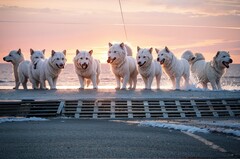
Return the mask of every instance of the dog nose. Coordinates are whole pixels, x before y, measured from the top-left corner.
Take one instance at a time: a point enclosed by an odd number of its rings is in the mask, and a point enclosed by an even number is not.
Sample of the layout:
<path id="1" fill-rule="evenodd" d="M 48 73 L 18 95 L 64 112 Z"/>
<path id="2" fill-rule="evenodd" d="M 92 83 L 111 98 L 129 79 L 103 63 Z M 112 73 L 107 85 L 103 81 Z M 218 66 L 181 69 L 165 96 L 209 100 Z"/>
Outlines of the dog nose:
<path id="1" fill-rule="evenodd" d="M 142 62 L 138 62 L 138 65 L 142 64 L 140 63 Z"/>
<path id="2" fill-rule="evenodd" d="M 3 59 L 5 62 L 5 57 Z"/>
<path id="3" fill-rule="evenodd" d="M 231 59 L 228 61 L 231 63 L 234 61 Z"/>
<path id="4" fill-rule="evenodd" d="M 157 60 L 158 61 L 160 61 L 158 57 Z"/>

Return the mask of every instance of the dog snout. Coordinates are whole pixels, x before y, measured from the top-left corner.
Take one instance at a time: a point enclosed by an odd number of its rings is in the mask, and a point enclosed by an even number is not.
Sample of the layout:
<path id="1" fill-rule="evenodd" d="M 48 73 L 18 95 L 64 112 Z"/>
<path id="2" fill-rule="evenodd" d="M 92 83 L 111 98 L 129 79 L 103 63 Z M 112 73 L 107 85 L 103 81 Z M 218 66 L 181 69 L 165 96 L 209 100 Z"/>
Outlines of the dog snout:
<path id="1" fill-rule="evenodd" d="M 231 59 L 230 58 L 229 63 L 232 63 L 234 61 Z"/>
<path id="2" fill-rule="evenodd" d="M 6 59 L 6 57 L 3 57 L 4 62 Z"/>
<path id="3" fill-rule="evenodd" d="M 141 65 L 141 62 L 139 60 L 138 65 Z"/>
<path id="4" fill-rule="evenodd" d="M 110 63 L 111 59 L 111 57 L 108 57 L 108 58 L 107 62 Z"/>
<path id="5" fill-rule="evenodd" d="M 157 57 L 157 61 L 160 61 L 159 57 L 158 59 Z"/>

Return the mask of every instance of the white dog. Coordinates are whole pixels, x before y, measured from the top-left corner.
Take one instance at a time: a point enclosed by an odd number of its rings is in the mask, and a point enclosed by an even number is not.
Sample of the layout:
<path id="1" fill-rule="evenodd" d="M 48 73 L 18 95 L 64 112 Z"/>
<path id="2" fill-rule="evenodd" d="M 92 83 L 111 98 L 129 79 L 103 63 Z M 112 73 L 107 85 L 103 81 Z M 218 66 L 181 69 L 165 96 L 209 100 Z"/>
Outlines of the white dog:
<path id="1" fill-rule="evenodd" d="M 152 48 L 148 49 L 141 49 L 138 45 L 137 50 L 138 52 L 136 57 L 138 66 L 138 70 L 143 79 L 143 80 L 145 84 L 145 89 L 151 89 L 151 87 L 154 77 L 156 77 L 157 89 L 161 88 L 160 87 L 160 81 L 162 73 L 161 65 L 156 61 L 153 61 L 152 50 L 153 50 Z"/>
<path id="2" fill-rule="evenodd" d="M 74 58 L 75 71 L 78 76 L 80 84 L 80 89 L 84 89 L 85 81 L 86 78 L 88 83 L 87 85 L 87 87 L 90 82 L 89 80 L 91 80 L 93 84 L 93 88 L 96 89 L 98 88 L 98 85 L 100 81 L 99 77 L 100 75 L 100 61 L 93 58 L 92 56 L 93 50 L 88 51 L 90 52 L 76 50 L 76 55 Z"/>
<path id="3" fill-rule="evenodd" d="M 62 52 L 55 52 L 53 49 L 52 52 L 51 57 L 44 62 L 40 73 L 41 73 L 40 78 L 41 83 L 43 87 L 43 89 L 46 89 L 45 80 L 47 80 L 49 84 L 51 90 L 52 89 L 56 89 L 56 85 L 58 77 L 61 72 L 62 69 L 64 69 L 66 61 L 66 50 L 65 50 Z"/>
<path id="4" fill-rule="evenodd" d="M 11 62 L 13 66 L 13 69 L 15 81 L 15 87 L 12 89 L 18 89 L 20 85 L 21 82 L 22 84 L 24 89 L 27 89 L 27 82 L 29 77 L 28 76 L 28 69 L 30 62 L 31 61 L 24 60 L 24 57 L 21 51 L 21 49 L 17 50 L 12 50 L 9 54 L 9 55 L 4 57 L 3 60 L 7 62 Z"/>
<path id="5" fill-rule="evenodd" d="M 187 59 L 191 65 L 191 71 L 194 76 L 199 83 L 201 83 L 204 89 L 207 89 L 207 85 L 209 81 L 210 82 L 213 90 L 221 90 L 221 78 L 224 74 L 225 73 L 227 68 L 229 68 L 229 64 L 233 62 L 233 61 L 231 58 L 229 53 L 225 51 L 218 51 L 217 53 L 211 62 L 206 62 L 204 56 L 200 53 L 195 53 L 195 55 L 191 54 L 190 52 L 187 57 L 186 53 L 184 57 L 187 58 Z"/>
<path id="6" fill-rule="evenodd" d="M 174 88 L 178 90 L 180 89 L 180 81 L 182 76 L 184 77 L 185 81 L 185 86 L 186 88 L 189 84 L 189 78 L 190 74 L 189 65 L 188 61 L 185 59 L 177 59 L 173 53 L 166 47 L 164 49 L 160 51 L 157 48 L 156 51 L 158 54 L 157 62 L 158 60 L 162 66 L 163 66 L 164 70 L 171 80 Z"/>
<path id="7" fill-rule="evenodd" d="M 42 69 L 42 66 L 44 62 L 45 58 L 44 53 L 45 55 L 45 50 L 39 51 L 35 51 L 32 49 L 30 49 L 31 57 L 30 55 L 31 61 L 31 63 L 29 67 L 29 78 L 31 82 L 33 85 L 33 89 L 38 89 L 39 87 L 39 83 L 40 85 L 40 89 L 44 89 L 44 87 L 40 81 L 40 75 L 41 77 L 40 73 Z"/>
<path id="8" fill-rule="evenodd" d="M 128 82 L 130 85 L 129 89 L 134 89 L 136 88 L 137 78 L 138 73 L 135 59 L 133 57 L 129 56 L 126 56 L 130 53 L 128 53 L 124 43 L 118 44 L 114 44 L 109 43 L 108 60 L 106 61 L 110 64 L 111 64 L 112 71 L 115 76 L 117 82 L 117 86 L 116 89 L 120 89 L 120 83 L 121 79 L 123 79 L 123 83 L 121 89 L 126 89 L 126 86 Z"/>

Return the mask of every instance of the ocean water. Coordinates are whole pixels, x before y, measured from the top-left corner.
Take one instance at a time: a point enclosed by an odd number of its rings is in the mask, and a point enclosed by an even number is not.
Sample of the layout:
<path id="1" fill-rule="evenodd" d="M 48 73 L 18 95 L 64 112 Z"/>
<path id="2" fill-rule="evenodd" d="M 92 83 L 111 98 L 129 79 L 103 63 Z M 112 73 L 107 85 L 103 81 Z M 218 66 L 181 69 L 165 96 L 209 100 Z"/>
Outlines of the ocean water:
<path id="1" fill-rule="evenodd" d="M 59 76 L 57 83 L 57 88 L 62 89 L 76 89 L 80 87 L 79 81 L 74 69 L 74 65 L 72 64 L 66 64 L 66 66 Z M 240 90 L 240 64 L 232 64 L 223 77 L 221 81 L 223 89 L 226 90 Z M 1 63 L 0 66 L 0 89 L 12 89 L 15 85 L 13 72 L 12 65 L 8 63 Z M 111 73 L 110 66 L 109 64 L 101 64 L 101 68 L 100 81 L 99 88 L 104 89 L 113 89 L 116 87 L 116 83 L 114 75 Z M 164 74 L 163 74 L 160 85 L 161 89 L 171 89 L 172 85 L 170 79 Z M 196 83 L 192 77 L 190 77 L 190 82 L 191 84 L 190 89 L 195 90 L 202 90 L 201 85 Z M 138 75 L 137 85 L 137 89 L 141 89 L 144 88 L 144 83 L 140 75 Z M 155 78 L 152 85 L 152 89 L 156 89 L 156 83 Z M 28 88 L 31 88 L 31 84 L 32 83 L 28 82 Z M 92 85 L 88 86 L 91 90 L 92 86 Z M 20 86 L 20 89 L 22 89 L 22 86 Z"/>

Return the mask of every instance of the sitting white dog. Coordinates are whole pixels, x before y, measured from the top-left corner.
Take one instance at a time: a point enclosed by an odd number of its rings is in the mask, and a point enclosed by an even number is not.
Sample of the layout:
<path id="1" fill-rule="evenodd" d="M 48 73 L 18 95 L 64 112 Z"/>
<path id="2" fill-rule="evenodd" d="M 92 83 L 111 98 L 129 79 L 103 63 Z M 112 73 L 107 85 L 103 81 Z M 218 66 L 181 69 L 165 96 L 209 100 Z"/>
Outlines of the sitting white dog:
<path id="1" fill-rule="evenodd" d="M 227 68 L 229 68 L 229 64 L 233 62 L 233 61 L 230 56 L 229 52 L 223 51 L 218 51 L 216 55 L 214 56 L 212 61 L 210 62 L 206 62 L 204 56 L 200 53 L 195 53 L 195 55 L 192 54 L 194 53 L 186 52 L 182 56 L 188 60 L 191 66 L 191 71 L 193 75 L 198 82 L 202 84 L 203 88 L 206 89 L 209 87 L 207 85 L 210 81 L 213 90 L 220 90 L 222 89 L 221 84 L 221 78 L 224 74 L 225 73 Z"/>
<path id="2" fill-rule="evenodd" d="M 33 85 L 33 89 L 38 89 L 39 87 L 39 83 L 40 85 L 40 89 L 43 89 L 44 87 L 40 82 L 40 71 L 42 70 L 42 66 L 44 62 L 45 58 L 45 49 L 41 51 L 35 51 L 32 49 L 30 49 L 31 57 L 30 55 L 31 61 L 31 63 L 29 67 L 29 78 L 31 82 Z"/>
<path id="3" fill-rule="evenodd" d="M 24 60 L 24 57 L 21 51 L 21 49 L 17 50 L 14 50 L 10 51 L 9 55 L 8 55 L 3 58 L 3 60 L 7 62 L 11 62 L 13 66 L 13 69 L 15 81 L 15 87 L 12 89 L 19 89 L 20 83 L 22 83 L 24 89 L 27 89 L 27 82 L 29 77 L 28 74 L 28 68 L 30 64 L 30 61 L 26 60 Z"/>
<path id="4" fill-rule="evenodd" d="M 126 56 L 130 53 L 128 53 L 124 43 L 118 44 L 113 44 L 109 43 L 108 59 L 107 62 L 111 65 L 111 69 L 113 73 L 115 76 L 117 82 L 117 86 L 116 89 L 120 89 L 120 83 L 121 79 L 123 79 L 123 83 L 121 89 L 126 89 L 126 86 L 128 82 L 130 85 L 129 89 L 134 89 L 136 88 L 137 78 L 138 73 L 135 59 L 131 56 Z"/>
<path id="5" fill-rule="evenodd" d="M 185 59 L 177 59 L 173 53 L 167 48 L 169 47 L 165 47 L 164 49 L 160 51 L 161 50 L 156 49 L 156 51 L 158 54 L 157 62 L 158 61 L 159 61 L 167 75 L 169 76 L 172 82 L 173 86 L 176 90 L 179 90 L 180 88 L 180 83 L 181 77 L 184 77 L 185 81 L 185 85 L 186 89 L 189 85 L 189 82 L 190 70 L 188 61 Z"/>
<path id="6" fill-rule="evenodd" d="M 85 83 L 85 79 L 87 79 L 87 87 L 89 84 L 91 79 L 93 86 L 93 88 L 96 89 L 98 88 L 98 85 L 100 81 L 99 77 L 100 75 L 100 61 L 93 58 L 92 56 L 93 50 L 88 51 L 90 52 L 76 50 L 76 55 L 74 58 L 75 71 L 78 76 L 80 84 L 80 89 L 84 89 Z"/>
<path id="7" fill-rule="evenodd" d="M 49 84 L 50 88 L 50 89 L 54 90 L 56 89 L 56 85 L 58 77 L 61 72 L 62 69 L 64 69 L 66 61 L 67 61 L 65 55 L 66 57 L 66 50 L 65 50 L 62 52 L 56 52 L 53 50 L 52 49 L 52 53 L 50 58 L 46 60 L 45 61 L 41 70 L 41 74 L 40 79 L 42 86 L 43 84 L 43 89 L 46 89 L 45 81 L 47 80 Z"/>
<path id="8" fill-rule="evenodd" d="M 156 77 L 157 89 L 160 89 L 160 81 L 162 73 L 162 69 L 160 64 L 156 61 L 153 61 L 152 50 L 153 50 L 152 48 L 148 49 L 141 49 L 138 45 L 137 50 L 138 51 L 137 53 L 136 60 L 137 58 L 138 70 L 139 72 L 142 77 L 145 84 L 145 89 L 151 89 L 151 87 L 154 77 Z"/>

